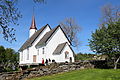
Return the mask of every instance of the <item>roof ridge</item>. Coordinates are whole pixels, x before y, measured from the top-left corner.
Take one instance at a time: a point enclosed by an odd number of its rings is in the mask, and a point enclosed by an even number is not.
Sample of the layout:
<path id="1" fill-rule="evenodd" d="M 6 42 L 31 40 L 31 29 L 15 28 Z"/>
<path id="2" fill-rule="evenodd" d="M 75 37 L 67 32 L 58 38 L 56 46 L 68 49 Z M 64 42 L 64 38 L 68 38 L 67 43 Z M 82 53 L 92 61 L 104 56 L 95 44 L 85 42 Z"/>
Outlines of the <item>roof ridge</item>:
<path id="1" fill-rule="evenodd" d="M 39 45 L 46 43 L 54 33 L 60 26 L 58 24 L 58 26 L 54 28 L 45 34 L 41 40 L 36 44 L 36 46 Z"/>
<path id="2" fill-rule="evenodd" d="M 26 40 L 26 41 L 19 50 L 20 51 L 25 49 L 30 46 L 31 46 L 31 45 L 42 32 L 47 26 L 49 24 L 47 24 L 41 28 L 29 38 Z M 50 27 L 50 26 L 49 25 L 49 27 Z"/>

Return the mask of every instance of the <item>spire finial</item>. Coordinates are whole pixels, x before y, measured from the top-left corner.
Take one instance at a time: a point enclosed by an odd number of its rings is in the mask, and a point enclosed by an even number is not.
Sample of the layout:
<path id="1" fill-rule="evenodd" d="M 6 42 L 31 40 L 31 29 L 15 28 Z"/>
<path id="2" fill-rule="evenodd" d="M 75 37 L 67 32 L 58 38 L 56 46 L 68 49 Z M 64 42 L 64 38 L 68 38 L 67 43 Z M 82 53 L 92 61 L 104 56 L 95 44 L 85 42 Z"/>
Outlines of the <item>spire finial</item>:
<path id="1" fill-rule="evenodd" d="M 33 12 L 32 21 L 30 29 L 36 29 L 37 30 L 35 21 L 34 10 L 34 5 L 33 8 Z"/>
<path id="2" fill-rule="evenodd" d="M 33 6 L 33 17 L 34 15 L 34 7 L 36 6 Z"/>

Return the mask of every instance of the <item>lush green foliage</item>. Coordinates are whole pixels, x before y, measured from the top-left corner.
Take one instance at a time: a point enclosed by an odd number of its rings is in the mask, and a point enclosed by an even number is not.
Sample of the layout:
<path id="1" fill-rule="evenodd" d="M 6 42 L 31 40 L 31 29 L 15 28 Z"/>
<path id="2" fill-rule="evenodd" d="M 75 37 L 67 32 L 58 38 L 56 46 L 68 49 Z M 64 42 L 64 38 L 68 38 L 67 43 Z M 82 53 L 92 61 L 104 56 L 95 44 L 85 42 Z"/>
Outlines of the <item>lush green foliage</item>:
<path id="1" fill-rule="evenodd" d="M 120 48 L 120 22 L 115 23 L 117 24 L 109 24 L 106 28 L 105 26 L 100 28 L 95 31 L 95 33 L 92 33 L 92 39 L 88 41 L 91 41 L 89 43 L 91 44 L 89 44 L 91 49 L 93 49 L 91 50 L 97 53 L 99 53 L 111 55 L 117 55 L 118 54 L 119 56 Z"/>
<path id="2" fill-rule="evenodd" d="M 15 71 L 15 68 L 18 64 L 17 65 L 18 61 L 18 53 L 16 53 L 13 49 L 9 48 L 6 48 L 6 49 L 2 46 L 0 46 L 0 67 L 3 67 L 3 69 L 9 71 L 7 70 L 12 70 L 14 68 Z"/>
<path id="3" fill-rule="evenodd" d="M 75 55 L 75 60 L 92 60 L 95 55 L 96 54 L 88 54 L 84 53 L 86 54 L 79 53 Z"/>
<path id="4" fill-rule="evenodd" d="M 118 62 L 120 58 L 120 21 L 117 21 L 119 22 L 109 24 L 105 26 L 104 24 L 103 27 L 101 27 L 98 29 L 93 33 L 92 34 L 92 39 L 89 40 L 89 45 L 92 51 L 93 51 L 99 54 L 106 54 L 108 55 L 110 59 L 112 59 L 117 60 L 113 63 L 115 64 L 115 67 Z"/>
<path id="5" fill-rule="evenodd" d="M 112 70 L 108 69 L 104 70 L 103 68 L 103 70 L 99 69 L 86 69 L 84 70 L 80 70 L 74 71 L 63 73 L 58 74 L 50 76 L 44 76 L 44 77 L 29 79 L 32 80 L 120 80 L 120 76 L 119 73 L 120 75 L 120 70 L 116 70 L 110 69 Z"/>

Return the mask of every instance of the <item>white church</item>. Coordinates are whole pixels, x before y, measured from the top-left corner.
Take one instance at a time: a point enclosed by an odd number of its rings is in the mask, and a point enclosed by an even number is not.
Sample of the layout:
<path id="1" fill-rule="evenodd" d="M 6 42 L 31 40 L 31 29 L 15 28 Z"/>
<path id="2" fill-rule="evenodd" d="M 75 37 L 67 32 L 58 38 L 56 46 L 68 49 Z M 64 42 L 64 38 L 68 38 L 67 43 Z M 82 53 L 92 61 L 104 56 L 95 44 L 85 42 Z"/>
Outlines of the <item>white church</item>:
<path id="1" fill-rule="evenodd" d="M 56 27 L 52 29 L 51 28 L 48 24 L 42 27 L 41 29 L 37 30 L 37 29 L 34 16 L 32 17 L 32 21 L 29 32 L 29 37 L 21 47 L 19 50 L 20 55 L 19 56 L 19 64 L 22 65 L 28 65 L 37 64 L 41 64 L 44 59 L 44 63 L 47 59 L 49 63 L 50 62 L 54 61 L 58 63 L 65 62 L 74 62 L 74 52 L 71 47 L 70 44 L 70 43 L 66 35 L 62 29 L 60 25 L 59 25 Z"/>

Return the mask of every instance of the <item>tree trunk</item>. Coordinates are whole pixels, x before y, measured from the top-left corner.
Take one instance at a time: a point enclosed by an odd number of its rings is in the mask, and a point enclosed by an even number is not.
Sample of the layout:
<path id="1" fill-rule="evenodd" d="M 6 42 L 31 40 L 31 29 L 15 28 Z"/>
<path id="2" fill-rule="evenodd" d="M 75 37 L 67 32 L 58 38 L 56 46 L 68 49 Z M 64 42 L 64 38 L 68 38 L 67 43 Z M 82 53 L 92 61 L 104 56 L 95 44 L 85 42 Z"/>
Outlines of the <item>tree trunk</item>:
<path id="1" fill-rule="evenodd" d="M 115 61 L 114 65 L 114 69 L 117 69 L 117 65 L 120 59 L 120 55 L 116 61 Z"/>

